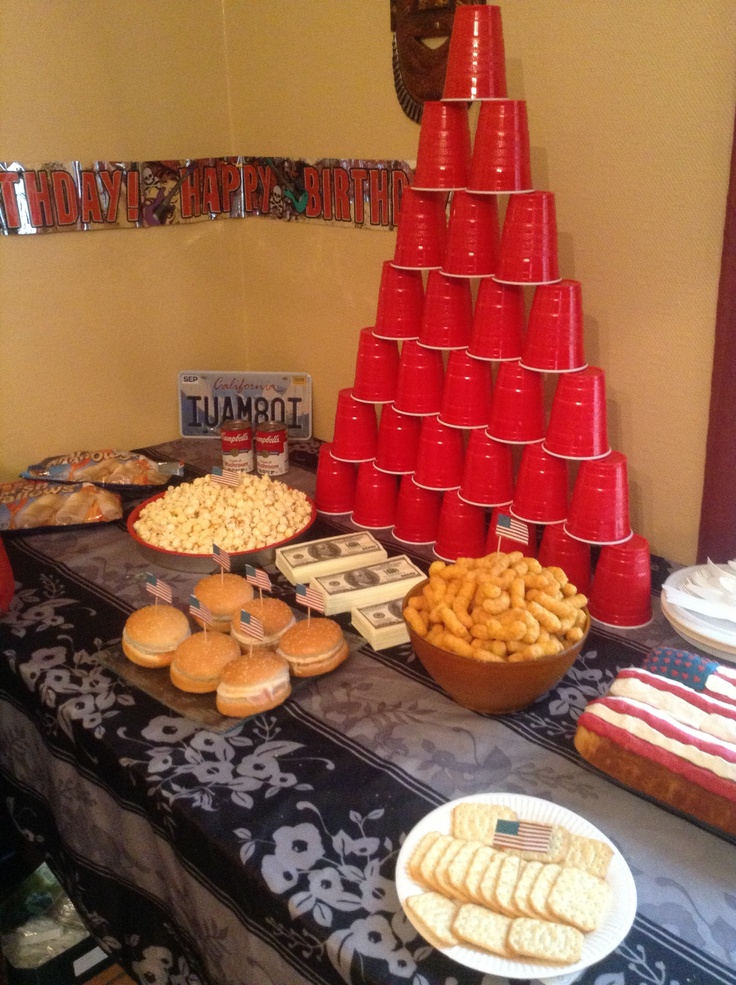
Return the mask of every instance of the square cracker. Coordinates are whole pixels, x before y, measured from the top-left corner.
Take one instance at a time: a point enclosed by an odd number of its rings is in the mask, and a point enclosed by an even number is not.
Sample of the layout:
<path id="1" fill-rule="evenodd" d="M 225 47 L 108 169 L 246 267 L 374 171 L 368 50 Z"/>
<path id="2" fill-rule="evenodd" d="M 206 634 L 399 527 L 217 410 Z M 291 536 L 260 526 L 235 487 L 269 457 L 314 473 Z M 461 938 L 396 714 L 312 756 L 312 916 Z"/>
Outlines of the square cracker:
<path id="1" fill-rule="evenodd" d="M 520 874 L 513 897 L 513 902 L 518 915 L 532 917 L 537 916 L 530 906 L 529 897 L 535 880 L 541 870 L 544 863 L 537 861 L 530 861 L 525 863 L 523 870 Z"/>
<path id="2" fill-rule="evenodd" d="M 453 837 L 440 857 L 436 866 L 433 877 L 436 888 L 445 895 L 449 897 L 453 897 L 453 890 L 448 878 L 448 870 L 453 860 L 466 843 L 462 840 Z"/>
<path id="3" fill-rule="evenodd" d="M 426 853 L 434 842 L 440 836 L 440 832 L 433 831 L 425 833 L 415 847 L 407 862 L 407 869 L 410 876 L 416 881 L 421 881 L 420 868 L 421 862 Z"/>
<path id="4" fill-rule="evenodd" d="M 540 851 L 528 849 L 520 849 L 503 847 L 503 850 L 518 855 L 526 861 L 540 861 L 544 863 L 561 863 L 565 860 L 570 848 L 570 832 L 561 825 L 548 825 L 551 828 L 549 846 L 546 851 Z"/>
<path id="5" fill-rule="evenodd" d="M 551 914 L 547 907 L 547 899 L 552 886 L 559 874 L 562 867 L 556 863 L 544 863 L 536 878 L 529 894 L 528 899 L 529 905 L 532 911 L 542 918 L 551 918 Z"/>
<path id="6" fill-rule="evenodd" d="M 510 953 L 506 944 L 506 939 L 512 922 L 510 918 L 502 914 L 492 912 L 484 907 L 472 903 L 460 905 L 453 926 L 454 933 L 463 941 L 475 947 L 497 955 L 506 956 Z"/>
<path id="7" fill-rule="evenodd" d="M 547 908 L 555 918 L 576 927 L 583 932 L 591 932 L 599 926 L 609 905 L 611 890 L 607 882 L 580 869 L 569 867 L 563 867 L 551 888 L 547 898 Z"/>
<path id="8" fill-rule="evenodd" d="M 450 947 L 459 943 L 457 936 L 451 929 L 459 906 L 442 894 L 432 891 L 406 897 L 405 903 L 418 930 L 427 941 L 435 947 Z"/>
<path id="9" fill-rule="evenodd" d="M 583 934 L 574 927 L 538 919 L 522 917 L 512 921 L 507 940 L 509 949 L 516 955 L 562 964 L 569 964 L 580 960 L 582 954 Z"/>
<path id="10" fill-rule="evenodd" d="M 478 902 L 493 910 L 497 909 L 495 898 L 495 889 L 501 867 L 505 859 L 509 857 L 504 852 L 494 852 L 482 876 L 478 888 Z"/>
<path id="11" fill-rule="evenodd" d="M 441 834 L 431 845 L 421 860 L 417 870 L 418 874 L 418 881 L 430 889 L 441 890 L 435 879 L 435 872 L 438 864 L 444 852 L 453 839 L 450 835 Z"/>
<path id="12" fill-rule="evenodd" d="M 500 818 L 508 820 L 517 820 L 518 816 L 514 810 L 504 806 L 487 804 L 475 802 L 462 802 L 454 807 L 452 813 L 452 832 L 455 837 L 462 838 L 466 840 L 476 840 L 490 845 L 495 828 L 496 820 Z"/>
<path id="13" fill-rule="evenodd" d="M 600 878 L 605 878 L 613 855 L 613 850 L 608 844 L 598 839 L 588 837 L 578 834 L 572 834 L 570 840 L 570 845 L 565 860 L 565 864 L 571 866 L 582 869 L 587 872 Z"/>
<path id="14" fill-rule="evenodd" d="M 481 890 L 481 885 L 489 865 L 494 857 L 500 854 L 488 846 L 481 845 L 474 855 L 466 875 L 463 888 L 470 901 L 480 904 L 484 902 Z"/>
<path id="15" fill-rule="evenodd" d="M 518 914 L 513 902 L 515 892 L 522 866 L 526 864 L 518 856 L 506 855 L 499 868 L 493 891 L 493 909 L 510 916 L 517 916 Z"/>
<path id="16" fill-rule="evenodd" d="M 479 842 L 469 841 L 463 841 L 460 849 L 451 861 L 447 869 L 446 878 L 451 890 L 451 895 L 456 898 L 468 902 L 473 901 L 467 883 L 476 852 L 483 847 Z"/>

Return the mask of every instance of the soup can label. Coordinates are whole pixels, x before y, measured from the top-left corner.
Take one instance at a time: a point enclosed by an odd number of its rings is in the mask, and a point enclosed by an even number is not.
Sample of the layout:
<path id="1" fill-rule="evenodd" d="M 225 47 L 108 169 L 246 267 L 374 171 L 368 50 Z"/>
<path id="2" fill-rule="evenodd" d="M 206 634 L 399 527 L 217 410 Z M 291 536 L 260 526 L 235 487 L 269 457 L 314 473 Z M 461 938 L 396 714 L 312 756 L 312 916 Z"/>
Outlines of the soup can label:
<path id="1" fill-rule="evenodd" d="M 222 425 L 220 430 L 223 468 L 232 471 L 246 473 L 254 472 L 254 454 L 253 431 L 250 420 L 236 420 Z"/>
<path id="2" fill-rule="evenodd" d="M 275 422 L 268 422 L 257 425 L 255 435 L 256 467 L 259 474 L 271 476 L 285 475 L 289 467 L 288 440 L 288 431 L 286 425 Z"/>

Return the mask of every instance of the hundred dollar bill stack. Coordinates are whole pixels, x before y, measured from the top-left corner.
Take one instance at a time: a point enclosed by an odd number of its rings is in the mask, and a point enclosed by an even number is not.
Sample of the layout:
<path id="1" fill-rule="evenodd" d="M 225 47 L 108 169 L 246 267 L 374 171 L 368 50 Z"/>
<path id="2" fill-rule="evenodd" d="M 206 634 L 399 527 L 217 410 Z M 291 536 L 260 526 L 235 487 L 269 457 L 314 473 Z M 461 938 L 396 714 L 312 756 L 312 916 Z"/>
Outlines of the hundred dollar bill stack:
<path id="1" fill-rule="evenodd" d="M 425 574 L 404 554 L 371 564 L 360 566 L 341 572 L 318 576 L 312 579 L 309 586 L 321 594 L 325 603 L 324 610 L 326 615 L 348 612 L 357 608 L 403 597 L 412 587 L 425 579 Z"/>
<path id="2" fill-rule="evenodd" d="M 365 605 L 351 610 L 351 622 L 353 627 L 370 643 L 374 650 L 380 650 L 409 642 L 409 635 L 402 612 L 403 596 L 375 604 Z"/>
<path id="3" fill-rule="evenodd" d="M 319 575 L 329 574 L 387 559 L 387 552 L 368 531 L 360 531 L 306 542 L 276 549 L 275 562 L 277 569 L 293 584 L 306 584 Z"/>

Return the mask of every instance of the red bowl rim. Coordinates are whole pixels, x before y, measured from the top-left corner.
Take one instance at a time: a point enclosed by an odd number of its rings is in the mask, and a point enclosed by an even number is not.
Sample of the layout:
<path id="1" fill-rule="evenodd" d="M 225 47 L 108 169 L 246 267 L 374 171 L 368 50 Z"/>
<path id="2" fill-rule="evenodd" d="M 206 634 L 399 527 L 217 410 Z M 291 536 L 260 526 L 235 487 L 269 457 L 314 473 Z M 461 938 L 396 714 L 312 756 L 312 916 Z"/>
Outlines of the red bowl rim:
<path id="1" fill-rule="evenodd" d="M 146 506 L 164 496 L 168 490 L 164 490 L 150 497 L 135 507 L 129 515 L 126 524 L 128 533 L 137 543 L 146 548 L 160 553 L 167 556 L 196 560 L 203 560 L 213 557 L 211 553 L 202 553 L 175 551 L 163 548 L 146 541 L 134 531 L 133 526 Z M 311 516 L 305 525 L 291 536 L 279 541 L 252 548 L 245 551 L 229 552 L 231 556 L 236 558 L 254 554 L 288 544 L 307 531 L 314 524 L 317 514 L 316 505 L 312 498 L 305 494 L 311 508 Z"/>

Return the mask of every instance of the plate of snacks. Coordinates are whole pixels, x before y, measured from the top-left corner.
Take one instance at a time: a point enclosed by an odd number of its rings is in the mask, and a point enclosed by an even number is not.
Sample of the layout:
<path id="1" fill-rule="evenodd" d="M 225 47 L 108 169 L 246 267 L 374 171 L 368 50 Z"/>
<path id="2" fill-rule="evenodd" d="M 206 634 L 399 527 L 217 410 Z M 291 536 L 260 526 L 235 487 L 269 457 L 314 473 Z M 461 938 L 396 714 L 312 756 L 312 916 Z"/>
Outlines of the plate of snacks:
<path id="1" fill-rule="evenodd" d="M 236 485 L 220 482 L 214 475 L 206 475 L 170 488 L 144 501 L 131 512 L 127 521 L 128 532 L 149 559 L 166 567 L 189 571 L 211 571 L 213 567 L 213 544 L 228 553 L 233 560 L 275 548 L 291 541 L 308 530 L 316 518 L 316 509 L 312 500 L 304 493 L 268 476 L 243 474 Z"/>
<path id="2" fill-rule="evenodd" d="M 396 883 L 398 896 L 408 919 L 427 941 L 456 962 L 483 973 L 514 979 L 528 979 L 576 973 L 601 960 L 621 943 L 634 921 L 637 900 L 635 882 L 626 861 L 606 835 L 582 817 L 554 803 L 526 795 L 503 793 L 483 793 L 448 802 L 425 816 L 408 835 L 397 858 Z"/>
<path id="3" fill-rule="evenodd" d="M 586 596 L 582 595 L 559 567 L 543 567 L 537 559 L 525 557 L 519 552 L 495 552 L 482 558 L 462 559 L 453 563 L 435 561 L 429 567 L 429 579 L 413 588 L 404 598 L 403 613 L 414 652 L 430 676 L 450 697 L 465 708 L 489 714 L 508 714 L 526 708 L 560 681 L 584 647 L 590 627 Z"/>

